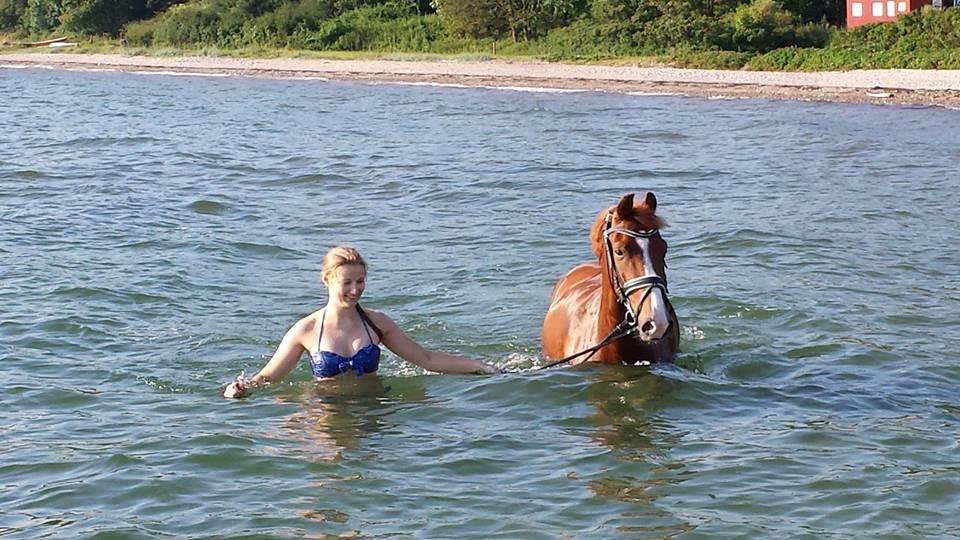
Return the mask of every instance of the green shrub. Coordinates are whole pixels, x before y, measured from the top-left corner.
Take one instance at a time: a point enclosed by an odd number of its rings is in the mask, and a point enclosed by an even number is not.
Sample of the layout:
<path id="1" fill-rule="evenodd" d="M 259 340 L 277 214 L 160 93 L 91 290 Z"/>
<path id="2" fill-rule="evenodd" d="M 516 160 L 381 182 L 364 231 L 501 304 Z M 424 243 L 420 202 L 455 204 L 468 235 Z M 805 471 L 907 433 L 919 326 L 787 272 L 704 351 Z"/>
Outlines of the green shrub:
<path id="1" fill-rule="evenodd" d="M 218 40 L 218 26 L 219 18 L 216 6 L 202 3 L 188 3 L 174 6 L 160 17 L 153 30 L 153 39 L 156 44 L 161 44 L 178 46 L 202 44 L 216 44 Z"/>
<path id="2" fill-rule="evenodd" d="M 796 44 L 796 20 L 794 14 L 783 9 L 780 4 L 772 0 L 753 0 L 752 2 L 738 6 L 735 10 L 722 17 L 722 22 L 725 27 L 724 46 L 733 50 L 766 51 Z"/>
<path id="3" fill-rule="evenodd" d="M 878 52 L 895 48 L 916 48 L 928 50 L 960 47 L 960 7 L 942 10 L 924 9 L 911 12 L 899 18 L 894 22 L 866 25 L 860 26 L 844 32 L 838 32 L 830 42 L 830 48 L 863 48 Z"/>
<path id="4" fill-rule="evenodd" d="M 725 69 L 732 70 L 744 67 L 753 53 L 720 50 L 716 49 L 708 50 L 699 50 L 686 47 L 678 47 L 667 51 L 666 57 L 677 67 L 695 69 Z"/>
<path id="5" fill-rule="evenodd" d="M 746 65 L 747 69 L 762 71 L 801 71 L 809 56 L 812 55 L 814 50 L 794 47 L 787 47 L 778 49 L 750 58 Z"/>
<path id="6" fill-rule="evenodd" d="M 320 23 L 315 31 L 302 30 L 295 33 L 289 46 L 318 50 L 356 51 L 361 50 L 430 52 L 435 41 L 445 37 L 446 30 L 440 18 L 434 15 L 420 16 L 416 14 L 412 5 L 383 4 L 355 9 Z"/>
<path id="7" fill-rule="evenodd" d="M 846 31 L 834 33 L 822 57 L 816 62 L 807 62 L 810 67 L 829 65 L 836 69 L 873 68 L 905 68 L 946 69 L 956 65 L 957 51 L 960 46 L 960 8 L 937 10 L 924 8 L 910 13 L 892 22 L 860 26 Z"/>
<path id="8" fill-rule="evenodd" d="M 637 40 L 646 51 L 663 52 L 675 47 L 681 46 L 699 49 L 710 49 L 719 43 L 722 30 L 720 20 L 695 11 L 676 10 L 666 12 L 643 26 Z"/>
<path id="9" fill-rule="evenodd" d="M 138 21 L 127 24 L 124 29 L 124 33 L 130 45 L 147 47 L 153 45 L 153 33 L 155 24 L 154 21 Z"/>
<path id="10" fill-rule="evenodd" d="M 547 56 L 552 59 L 583 60 L 610 58 L 627 55 L 638 48 L 637 44 L 633 41 L 635 34 L 626 29 L 623 25 L 611 23 L 600 23 L 587 19 L 581 19 L 568 26 L 551 30 L 544 39 L 544 49 Z"/>

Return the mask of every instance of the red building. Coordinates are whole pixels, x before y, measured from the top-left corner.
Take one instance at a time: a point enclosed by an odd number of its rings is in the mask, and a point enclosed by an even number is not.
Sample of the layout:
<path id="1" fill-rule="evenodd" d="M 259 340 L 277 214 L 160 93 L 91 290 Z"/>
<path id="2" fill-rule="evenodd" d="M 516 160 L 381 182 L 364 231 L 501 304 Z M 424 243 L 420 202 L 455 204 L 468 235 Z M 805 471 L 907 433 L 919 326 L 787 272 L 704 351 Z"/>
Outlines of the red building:
<path id="1" fill-rule="evenodd" d="M 848 28 L 874 23 L 892 21 L 899 16 L 924 6 L 939 3 L 934 0 L 847 0 L 847 7 L 846 20 Z"/>

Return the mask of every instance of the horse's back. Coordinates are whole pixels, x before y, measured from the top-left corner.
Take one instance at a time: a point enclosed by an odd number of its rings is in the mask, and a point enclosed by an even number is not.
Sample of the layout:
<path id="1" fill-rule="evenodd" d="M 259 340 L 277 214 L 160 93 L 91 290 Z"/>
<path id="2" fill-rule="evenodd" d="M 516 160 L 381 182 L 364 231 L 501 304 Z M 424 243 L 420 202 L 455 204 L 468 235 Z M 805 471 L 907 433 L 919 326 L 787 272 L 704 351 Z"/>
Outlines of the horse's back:
<path id="1" fill-rule="evenodd" d="M 560 278 L 554 287 L 551 297 L 551 304 L 555 303 L 558 299 L 566 295 L 568 291 L 594 278 L 599 280 L 600 274 L 600 269 L 598 264 L 594 262 L 588 262 L 573 268 Z"/>
<path id="2" fill-rule="evenodd" d="M 599 294 L 601 281 L 600 268 L 597 263 L 592 262 L 577 266 L 565 274 L 554 287 L 549 308 L 547 312 L 541 334 L 544 353 L 550 358 L 557 359 L 591 346 L 595 340 L 595 324 L 599 309 Z"/>

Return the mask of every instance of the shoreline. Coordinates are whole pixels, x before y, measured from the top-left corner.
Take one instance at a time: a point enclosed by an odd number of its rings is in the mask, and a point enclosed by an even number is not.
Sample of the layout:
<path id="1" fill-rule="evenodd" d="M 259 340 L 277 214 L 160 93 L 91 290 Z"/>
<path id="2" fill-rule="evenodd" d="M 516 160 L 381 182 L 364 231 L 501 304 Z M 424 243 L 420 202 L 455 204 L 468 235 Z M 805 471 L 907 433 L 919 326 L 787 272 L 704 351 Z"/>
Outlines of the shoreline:
<path id="1" fill-rule="evenodd" d="M 546 88 L 564 90 L 673 95 L 712 98 L 743 99 L 766 99 L 938 107 L 960 110 L 960 70 L 862 70 L 839 72 L 770 72 L 690 69 L 654 67 L 561 64 L 536 61 L 449 61 L 345 60 L 284 58 L 258 59 L 190 56 L 176 57 L 129 56 L 120 54 L 30 53 L 0 53 L 0 67 L 22 67 L 211 75 L 275 78 L 316 78 L 345 81 L 411 83 L 506 88 Z"/>

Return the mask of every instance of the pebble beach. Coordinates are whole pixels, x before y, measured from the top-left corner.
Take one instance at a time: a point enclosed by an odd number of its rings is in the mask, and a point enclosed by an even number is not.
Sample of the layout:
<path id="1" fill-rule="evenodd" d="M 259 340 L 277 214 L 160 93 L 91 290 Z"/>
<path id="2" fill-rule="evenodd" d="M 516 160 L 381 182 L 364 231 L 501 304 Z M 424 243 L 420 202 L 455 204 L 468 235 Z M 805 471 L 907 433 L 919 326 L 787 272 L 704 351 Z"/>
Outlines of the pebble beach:
<path id="1" fill-rule="evenodd" d="M 46 67 L 50 68 L 156 72 L 286 78 L 304 78 L 500 87 L 548 88 L 572 90 L 684 95 L 727 99 L 748 98 L 932 106 L 960 109 L 960 70 L 861 70 L 829 72 L 767 72 L 736 70 L 710 70 L 624 65 L 594 65 L 502 60 L 476 61 L 441 60 L 434 61 L 352 60 L 287 58 L 258 59 L 204 56 L 155 57 L 142 55 L 12 52 L 0 55 L 0 67 Z"/>

